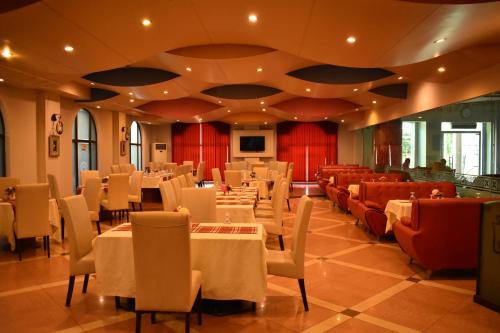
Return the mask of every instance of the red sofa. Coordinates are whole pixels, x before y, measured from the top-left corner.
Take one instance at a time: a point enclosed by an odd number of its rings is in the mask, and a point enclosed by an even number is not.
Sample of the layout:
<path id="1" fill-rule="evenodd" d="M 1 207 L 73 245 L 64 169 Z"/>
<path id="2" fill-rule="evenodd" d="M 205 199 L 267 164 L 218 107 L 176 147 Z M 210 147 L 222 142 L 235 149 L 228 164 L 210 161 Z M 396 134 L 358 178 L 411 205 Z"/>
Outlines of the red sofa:
<path id="1" fill-rule="evenodd" d="M 454 184 L 449 182 L 364 182 L 360 184 L 359 200 L 352 198 L 348 198 L 348 207 L 352 214 L 367 226 L 368 226 L 373 233 L 378 236 L 382 236 L 386 235 L 385 229 L 387 219 L 384 211 L 388 201 L 398 199 L 409 199 L 410 192 L 415 192 L 416 198 L 429 198 L 433 189 L 437 189 L 442 193 L 444 198 L 454 198 L 456 195 L 456 188 Z"/>
<path id="2" fill-rule="evenodd" d="M 325 168 L 320 171 L 320 173 L 317 178 L 318 183 L 321 189 L 324 191 L 326 186 L 329 182 L 329 180 L 331 176 L 335 176 L 339 174 L 350 173 L 372 173 L 374 172 L 367 167 L 359 168 L 360 167 L 351 169 L 329 168 Z"/>
<path id="3" fill-rule="evenodd" d="M 340 208 L 347 211 L 348 207 L 347 201 L 350 195 L 348 188 L 350 184 L 359 184 L 362 182 L 398 182 L 402 180 L 401 174 L 389 173 L 350 173 L 346 174 L 338 174 L 335 178 L 333 184 L 328 184 L 326 187 L 326 195 Z"/>
<path id="4" fill-rule="evenodd" d="M 479 232 L 481 203 L 489 201 L 500 200 L 500 198 L 467 198 L 463 199 L 442 199 L 438 200 L 424 199 L 415 201 L 412 206 L 412 216 L 404 218 L 393 225 L 394 234 L 402 250 L 429 270 L 450 269 L 469 269 L 478 267 Z"/>

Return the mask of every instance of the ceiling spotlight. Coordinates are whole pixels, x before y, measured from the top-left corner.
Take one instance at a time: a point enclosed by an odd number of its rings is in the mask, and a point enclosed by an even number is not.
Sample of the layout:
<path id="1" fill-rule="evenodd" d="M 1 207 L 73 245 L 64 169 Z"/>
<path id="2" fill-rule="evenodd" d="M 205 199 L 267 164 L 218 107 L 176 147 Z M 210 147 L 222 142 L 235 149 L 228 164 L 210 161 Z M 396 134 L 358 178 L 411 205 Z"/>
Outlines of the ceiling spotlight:
<path id="1" fill-rule="evenodd" d="M 258 16 L 254 14 L 250 14 L 248 17 L 249 22 L 254 23 L 256 23 L 258 19 L 257 17 Z"/>
<path id="2" fill-rule="evenodd" d="M 372 103 L 375 104 L 378 102 L 375 100 L 373 100 Z"/>
<path id="3" fill-rule="evenodd" d="M 73 52 L 74 50 L 74 49 L 71 45 L 67 45 L 65 46 L 64 47 L 64 51 L 65 51 L 69 53 Z"/>
<path id="4" fill-rule="evenodd" d="M 356 108 L 355 111 L 359 111 L 359 108 Z"/>
<path id="5" fill-rule="evenodd" d="M 437 44 L 442 43 L 447 40 L 445 39 L 447 38 L 442 38 L 435 40 L 433 43 Z"/>
<path id="6" fill-rule="evenodd" d="M 357 88 L 354 88 L 353 91 L 356 92 L 360 89 Z"/>
<path id="7" fill-rule="evenodd" d="M 305 92 L 310 92 L 312 90 L 309 88 L 304 89 L 307 91 Z"/>
<path id="8" fill-rule="evenodd" d="M 266 103 L 264 101 L 260 101 L 261 106 L 262 105 Z"/>
<path id="9" fill-rule="evenodd" d="M 269 122 L 264 122 L 265 125 L 269 124 L 267 123 Z"/>
<path id="10" fill-rule="evenodd" d="M 438 73 L 439 71 L 441 73 L 446 71 L 446 68 L 444 67 L 439 67 L 438 69 Z"/>
<path id="11" fill-rule="evenodd" d="M 229 109 L 226 111 L 229 113 L 232 111 Z"/>
<path id="12" fill-rule="evenodd" d="M 136 100 L 133 99 L 128 100 L 132 103 Z"/>
<path id="13" fill-rule="evenodd" d="M 238 122 L 233 123 L 236 125 L 238 125 Z"/>
<path id="14" fill-rule="evenodd" d="M 356 38 L 354 36 L 350 36 L 345 40 L 350 44 L 354 44 L 356 42 Z"/>
<path id="15" fill-rule="evenodd" d="M 295 120 L 297 120 L 299 118 L 295 116 L 294 119 Z"/>
<path id="16" fill-rule="evenodd" d="M 400 76 L 396 79 L 401 80 L 403 79 L 403 76 Z"/>
<path id="17" fill-rule="evenodd" d="M 176 122 L 180 122 L 179 118 L 178 120 L 177 118 Z"/>
<path id="18" fill-rule="evenodd" d="M 4 79 L 2 78 L 0 78 L 0 82 L 4 82 Z"/>
<path id="19" fill-rule="evenodd" d="M 264 112 L 268 110 L 266 108 L 262 108 L 263 113 Z"/>
<path id="20" fill-rule="evenodd" d="M 223 102 L 220 100 L 218 100 L 218 103 L 221 104 Z"/>
<path id="21" fill-rule="evenodd" d="M 162 92 L 164 93 L 162 94 L 166 94 L 170 93 L 166 90 Z"/>
<path id="22" fill-rule="evenodd" d="M 133 92 L 129 92 L 128 95 L 133 96 Z"/>
<path id="23" fill-rule="evenodd" d="M 258 69 L 257 67 L 257 72 L 262 72 L 263 70 L 260 66 Z"/>
<path id="24" fill-rule="evenodd" d="M 197 119 L 201 122 L 202 120 L 202 118 Z"/>
<path id="25" fill-rule="evenodd" d="M 418 116 L 418 119 L 422 119 L 422 116 Z"/>
<path id="26" fill-rule="evenodd" d="M 99 109 L 102 107 L 99 105 L 95 106 Z"/>
<path id="27" fill-rule="evenodd" d="M 150 19 L 146 18 L 145 17 L 142 21 L 142 25 L 145 27 L 149 27 L 151 24 L 152 23 Z"/>
<path id="28" fill-rule="evenodd" d="M 8 59 L 12 57 L 12 53 L 9 47 L 7 46 L 5 46 L 2 50 L 1 54 L 4 58 Z"/>
<path id="29" fill-rule="evenodd" d="M 147 122 L 148 126 L 149 125 L 153 124 L 151 122 Z"/>
<path id="30" fill-rule="evenodd" d="M 95 83 L 94 82 L 90 82 L 90 85 L 95 85 Z"/>
<path id="31" fill-rule="evenodd" d="M 324 117 L 325 120 L 329 119 L 327 118 L 329 117 Z"/>
<path id="32" fill-rule="evenodd" d="M 344 123 L 344 119 L 341 119 L 341 123 Z"/>
<path id="33" fill-rule="evenodd" d="M 190 67 L 186 67 L 186 71 L 187 71 L 191 72 L 192 70 L 192 68 Z"/>

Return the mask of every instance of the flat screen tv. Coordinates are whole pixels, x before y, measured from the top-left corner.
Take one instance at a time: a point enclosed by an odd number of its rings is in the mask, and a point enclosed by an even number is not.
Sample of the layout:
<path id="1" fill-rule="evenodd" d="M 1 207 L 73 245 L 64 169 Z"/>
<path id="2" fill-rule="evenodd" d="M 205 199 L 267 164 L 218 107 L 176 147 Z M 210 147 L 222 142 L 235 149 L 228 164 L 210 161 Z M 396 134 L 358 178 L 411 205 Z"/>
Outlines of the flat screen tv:
<path id="1" fill-rule="evenodd" d="M 265 136 L 240 136 L 240 151 L 245 152 L 260 152 L 265 151 Z"/>

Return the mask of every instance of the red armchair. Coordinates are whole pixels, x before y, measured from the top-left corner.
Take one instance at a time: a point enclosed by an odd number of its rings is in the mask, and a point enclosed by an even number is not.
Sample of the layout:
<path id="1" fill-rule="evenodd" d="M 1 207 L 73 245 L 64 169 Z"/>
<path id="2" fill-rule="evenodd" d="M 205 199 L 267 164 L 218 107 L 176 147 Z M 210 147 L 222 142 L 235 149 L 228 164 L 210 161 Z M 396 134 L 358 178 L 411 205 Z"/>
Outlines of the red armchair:
<path id="1" fill-rule="evenodd" d="M 323 168 L 320 172 L 317 179 L 319 185 L 322 190 L 325 191 L 326 187 L 329 182 L 329 178 L 334 175 L 334 177 L 339 174 L 348 173 L 372 173 L 374 172 L 366 167 L 358 167 L 356 168 L 351 169 L 329 168 Z"/>

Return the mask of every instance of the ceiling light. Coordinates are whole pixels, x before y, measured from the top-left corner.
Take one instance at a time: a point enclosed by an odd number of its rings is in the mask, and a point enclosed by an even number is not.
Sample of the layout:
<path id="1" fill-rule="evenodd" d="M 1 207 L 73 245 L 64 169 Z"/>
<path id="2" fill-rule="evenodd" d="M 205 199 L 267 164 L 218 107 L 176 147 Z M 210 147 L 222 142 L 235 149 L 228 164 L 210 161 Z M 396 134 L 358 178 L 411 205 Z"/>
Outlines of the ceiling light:
<path id="1" fill-rule="evenodd" d="M 94 82 L 90 82 L 90 85 L 95 85 L 95 83 Z"/>
<path id="2" fill-rule="evenodd" d="M 151 122 L 147 122 L 148 126 L 149 125 L 153 124 Z"/>
<path id="3" fill-rule="evenodd" d="M 258 21 L 257 15 L 254 14 L 250 14 L 248 17 L 249 22 L 253 23 L 257 22 L 257 19 Z"/>
<path id="4" fill-rule="evenodd" d="M 375 104 L 378 102 L 375 100 L 373 100 L 372 103 Z"/>
<path id="5" fill-rule="evenodd" d="M 192 70 L 192 68 L 190 67 L 186 67 L 186 71 L 187 71 L 191 72 Z"/>
<path id="6" fill-rule="evenodd" d="M 128 100 L 132 103 L 136 100 L 133 99 Z"/>
<path id="7" fill-rule="evenodd" d="M 359 111 L 359 108 L 356 108 L 355 111 Z"/>
<path id="8" fill-rule="evenodd" d="M 353 91 L 356 92 L 360 89 L 357 88 L 354 88 Z"/>
<path id="9" fill-rule="evenodd" d="M 200 123 L 202 120 L 202 118 L 197 119 L 199 120 Z"/>
<path id="10" fill-rule="evenodd" d="M 258 69 L 257 67 L 257 72 L 262 72 L 263 70 L 260 66 Z"/>
<path id="11" fill-rule="evenodd" d="M 162 92 L 164 93 L 162 94 L 166 94 L 170 93 L 166 90 Z"/>
<path id="12" fill-rule="evenodd" d="M 233 123 L 236 125 L 239 123 L 237 122 Z"/>
<path id="13" fill-rule="evenodd" d="M 262 108 L 263 113 L 264 112 L 267 111 L 266 108 Z"/>
<path id="14" fill-rule="evenodd" d="M 99 109 L 102 107 L 99 105 L 95 106 Z"/>
<path id="15" fill-rule="evenodd" d="M 294 119 L 295 120 L 297 120 L 299 118 L 295 116 Z"/>
<path id="16" fill-rule="evenodd" d="M 133 92 L 129 92 L 128 95 L 133 96 Z"/>
<path id="17" fill-rule="evenodd" d="M 232 111 L 229 109 L 226 111 L 229 113 Z"/>
<path id="18" fill-rule="evenodd" d="M 2 50 L 1 54 L 4 58 L 8 59 L 12 57 L 12 53 L 9 47 L 7 46 L 5 46 Z"/>
<path id="19" fill-rule="evenodd" d="M 356 38 L 353 36 L 349 36 L 346 40 L 348 43 L 353 44 L 356 42 Z"/>
<path id="20" fill-rule="evenodd" d="M 146 18 L 145 17 L 142 21 L 142 25 L 145 27 L 149 27 L 151 24 L 152 23 L 150 19 Z"/>
<path id="21" fill-rule="evenodd" d="M 447 38 L 442 38 L 435 40 L 433 43 L 437 44 L 442 43 L 447 40 L 445 39 Z"/>
<path id="22" fill-rule="evenodd" d="M 403 79 L 403 76 L 400 76 L 396 79 L 401 80 Z"/>
<path id="23" fill-rule="evenodd" d="M 269 122 L 264 122 L 265 125 L 269 124 L 267 123 Z"/>
<path id="24" fill-rule="evenodd" d="M 2 78 L 0 78 L 0 82 L 4 82 L 4 79 Z"/>
<path id="25" fill-rule="evenodd" d="M 223 102 L 220 100 L 217 102 L 220 104 Z"/>
<path id="26" fill-rule="evenodd" d="M 324 117 L 325 120 L 329 119 L 327 118 L 329 117 Z"/>
<path id="27" fill-rule="evenodd" d="M 264 101 L 260 101 L 261 106 L 262 105 L 266 103 Z"/>
<path id="28" fill-rule="evenodd" d="M 344 123 L 344 119 L 341 119 L 341 122 Z"/>
<path id="29" fill-rule="evenodd" d="M 64 51 L 65 51 L 69 53 L 73 52 L 74 50 L 74 49 L 71 45 L 67 45 L 65 46 L 64 47 Z"/>
<path id="30" fill-rule="evenodd" d="M 441 73 L 446 71 L 446 68 L 444 67 L 439 67 L 438 69 L 438 73 L 439 71 Z"/>
<path id="31" fill-rule="evenodd" d="M 177 118 L 176 122 L 180 122 L 179 118 L 178 120 Z"/>
<path id="32" fill-rule="evenodd" d="M 312 90 L 309 88 L 304 89 L 307 91 L 305 92 L 310 92 Z"/>
<path id="33" fill-rule="evenodd" d="M 418 116 L 418 119 L 422 119 L 422 116 Z"/>

